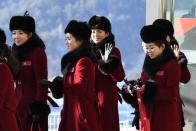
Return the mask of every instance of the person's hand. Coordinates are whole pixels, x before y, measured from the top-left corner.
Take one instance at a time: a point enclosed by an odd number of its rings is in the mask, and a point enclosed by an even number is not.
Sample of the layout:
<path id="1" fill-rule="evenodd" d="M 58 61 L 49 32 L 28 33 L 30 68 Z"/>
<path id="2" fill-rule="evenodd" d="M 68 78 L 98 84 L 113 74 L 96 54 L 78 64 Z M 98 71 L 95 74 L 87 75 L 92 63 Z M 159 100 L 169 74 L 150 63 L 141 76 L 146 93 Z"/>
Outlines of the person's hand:
<path id="1" fill-rule="evenodd" d="M 170 47 L 172 48 L 170 49 L 172 49 L 174 53 L 178 60 L 180 51 L 179 46 L 175 45 L 174 45 Z"/>
<path id="2" fill-rule="evenodd" d="M 108 60 L 109 55 L 111 52 L 113 47 L 112 44 L 108 43 L 106 44 L 105 45 L 105 50 L 103 55 L 100 49 L 100 51 L 99 51 L 101 55 L 102 60 L 105 62 Z"/>
<path id="3" fill-rule="evenodd" d="M 139 90 L 141 93 L 142 95 L 144 93 L 145 85 L 140 86 L 142 87 L 136 87 L 135 91 L 136 90 Z"/>

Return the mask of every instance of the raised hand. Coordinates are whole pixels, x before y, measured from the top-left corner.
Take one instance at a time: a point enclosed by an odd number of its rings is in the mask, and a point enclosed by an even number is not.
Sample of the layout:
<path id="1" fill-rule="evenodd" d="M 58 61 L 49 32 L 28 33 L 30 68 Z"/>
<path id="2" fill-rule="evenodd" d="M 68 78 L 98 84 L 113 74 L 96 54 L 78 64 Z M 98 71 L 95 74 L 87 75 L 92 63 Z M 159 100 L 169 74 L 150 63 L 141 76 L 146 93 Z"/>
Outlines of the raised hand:
<path id="1" fill-rule="evenodd" d="M 174 53 L 178 60 L 179 56 L 180 50 L 178 45 L 174 45 L 172 46 L 171 44 L 171 49 L 172 49 Z"/>
<path id="2" fill-rule="evenodd" d="M 106 46 L 105 47 L 104 54 L 102 54 L 101 50 L 99 51 L 101 55 L 102 60 L 105 62 L 108 60 L 109 55 L 111 52 L 113 47 L 112 44 L 108 43 L 104 45 Z"/>

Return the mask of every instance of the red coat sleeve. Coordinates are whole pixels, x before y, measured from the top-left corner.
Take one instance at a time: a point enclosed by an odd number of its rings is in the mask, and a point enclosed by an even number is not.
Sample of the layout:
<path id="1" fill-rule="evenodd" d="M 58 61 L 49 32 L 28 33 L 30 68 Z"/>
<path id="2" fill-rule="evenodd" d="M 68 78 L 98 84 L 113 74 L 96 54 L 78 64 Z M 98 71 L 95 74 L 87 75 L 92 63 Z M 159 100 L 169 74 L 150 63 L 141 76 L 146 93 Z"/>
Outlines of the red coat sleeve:
<path id="1" fill-rule="evenodd" d="M 64 85 L 66 86 L 65 88 L 66 92 L 70 92 L 68 93 L 79 95 L 77 96 L 84 95 L 87 89 L 85 88 L 88 88 L 90 84 L 88 83 L 92 82 L 94 83 L 95 74 L 94 65 L 90 59 L 88 58 L 81 58 L 81 59 L 77 61 L 75 68 L 74 76 L 73 77 L 73 81 L 69 81 L 69 85 Z M 93 88 L 92 86 L 91 88 Z"/>
<path id="2" fill-rule="evenodd" d="M 189 81 L 191 77 L 190 71 L 189 70 L 187 66 L 187 63 L 183 66 L 182 67 L 181 63 L 179 63 L 181 66 L 181 75 L 180 82 L 184 83 L 184 84 L 189 82 Z M 184 53 L 182 52 L 180 52 L 180 58 L 182 58 L 186 60 L 186 63 L 187 61 L 187 59 Z"/>
<path id="3" fill-rule="evenodd" d="M 115 47 L 114 47 L 112 51 L 112 55 L 113 53 L 116 57 L 117 55 L 117 59 L 118 57 L 120 61 L 120 65 L 119 66 L 115 72 L 111 74 L 111 76 L 115 81 L 119 82 L 123 80 L 125 76 L 125 74 L 121 59 L 121 55 L 119 49 Z"/>
<path id="4" fill-rule="evenodd" d="M 47 79 L 48 75 L 47 66 L 47 57 L 43 49 L 38 48 L 34 53 L 32 61 L 33 61 L 33 68 L 35 76 L 36 84 L 36 98 L 34 99 L 44 101 L 48 100 L 47 99 L 47 91 L 48 91 L 47 87 L 43 87 L 43 86 L 39 84 L 39 81 L 42 79 Z"/>
<path id="5" fill-rule="evenodd" d="M 187 66 L 183 67 L 185 68 L 181 68 L 181 77 L 180 82 L 184 83 L 184 84 L 188 83 L 191 77 L 190 71 L 189 70 Z"/>
<path id="6" fill-rule="evenodd" d="M 6 100 L 5 99 L 7 92 L 7 88 L 8 90 L 7 85 L 8 87 L 10 80 L 9 82 L 10 78 L 9 74 L 10 75 L 8 72 L 9 69 L 7 68 L 5 64 L 0 64 L 0 107 L 1 109 L 3 105 Z"/>

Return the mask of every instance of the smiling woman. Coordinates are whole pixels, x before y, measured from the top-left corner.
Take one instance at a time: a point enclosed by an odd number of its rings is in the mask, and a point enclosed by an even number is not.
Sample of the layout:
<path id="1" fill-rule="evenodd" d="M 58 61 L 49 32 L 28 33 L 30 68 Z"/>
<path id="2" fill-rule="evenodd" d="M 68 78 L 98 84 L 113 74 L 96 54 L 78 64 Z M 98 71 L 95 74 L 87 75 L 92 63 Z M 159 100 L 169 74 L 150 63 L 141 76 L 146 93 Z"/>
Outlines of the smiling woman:
<path id="1" fill-rule="evenodd" d="M 143 57 L 142 51 L 136 43 L 140 43 L 139 36 L 139 32 L 140 28 L 145 22 L 145 8 L 146 0 L 125 0 L 121 1 L 117 0 L 88 0 L 90 1 L 82 0 L 78 0 L 72 1 L 68 0 L 58 1 L 49 1 L 43 0 L 35 1 L 25 0 L 27 1 L 21 0 L 16 1 L 10 0 L 1 0 L 0 5 L 0 11 L 2 12 L 0 16 L 1 22 L 1 27 L 4 28 L 8 37 L 8 43 L 11 44 L 12 42 L 11 36 L 7 24 L 10 19 L 10 17 L 19 14 L 23 14 L 27 8 L 30 11 L 36 22 L 36 30 L 39 34 L 43 40 L 46 45 L 46 50 L 48 61 L 48 69 L 49 79 L 51 80 L 57 75 L 61 73 L 60 65 L 61 61 L 59 58 L 67 51 L 62 43 L 64 43 L 63 26 L 66 22 L 67 23 L 72 19 L 76 19 L 84 21 L 94 15 L 103 15 L 107 17 L 111 20 L 112 25 L 112 29 L 115 35 L 116 44 L 121 51 L 122 59 L 122 63 L 128 78 L 140 75 L 138 70 L 141 68 L 141 60 Z M 119 109 L 120 121 L 131 121 L 132 118 L 129 112 L 133 112 L 126 108 L 121 107 L 121 104 L 119 104 Z M 121 116 L 121 111 L 124 112 L 125 109 L 127 113 L 127 117 L 122 117 Z M 62 106 L 62 99 L 58 100 L 60 106 Z M 122 83 L 118 83 L 121 88 Z M 122 113 L 124 116 L 126 114 Z M 123 102 L 123 106 L 125 105 Z"/>

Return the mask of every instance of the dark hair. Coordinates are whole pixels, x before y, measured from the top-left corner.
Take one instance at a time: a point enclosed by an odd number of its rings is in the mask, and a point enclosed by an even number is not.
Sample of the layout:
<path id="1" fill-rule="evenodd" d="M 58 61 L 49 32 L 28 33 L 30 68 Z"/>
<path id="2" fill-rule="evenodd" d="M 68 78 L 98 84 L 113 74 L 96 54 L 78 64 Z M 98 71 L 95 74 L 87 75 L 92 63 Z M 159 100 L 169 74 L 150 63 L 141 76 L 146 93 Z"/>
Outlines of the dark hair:
<path id="1" fill-rule="evenodd" d="M 11 50 L 11 46 L 10 48 L 7 44 L 0 44 L 0 56 L 1 58 L 5 58 L 7 62 L 7 64 L 12 72 L 14 76 L 15 75 L 18 73 L 18 72 L 20 68 L 19 63 L 19 62 L 14 55 Z"/>
<path id="2" fill-rule="evenodd" d="M 172 50 L 170 46 L 170 43 L 165 40 L 159 40 L 161 41 L 156 41 L 152 42 L 157 46 L 160 47 L 164 44 L 165 45 L 165 49 L 163 50 Z"/>
<path id="3" fill-rule="evenodd" d="M 39 36 L 37 33 L 33 33 L 32 35 L 32 39 L 36 41 L 35 43 L 39 45 L 38 46 L 42 49 L 46 49 L 46 47 L 43 41 Z"/>

